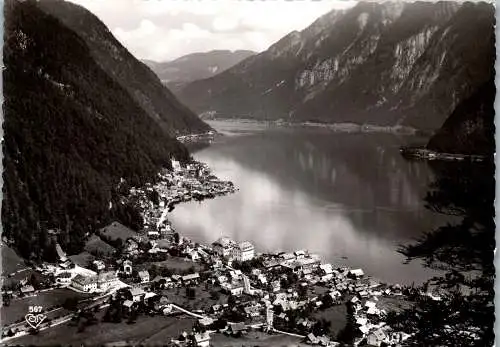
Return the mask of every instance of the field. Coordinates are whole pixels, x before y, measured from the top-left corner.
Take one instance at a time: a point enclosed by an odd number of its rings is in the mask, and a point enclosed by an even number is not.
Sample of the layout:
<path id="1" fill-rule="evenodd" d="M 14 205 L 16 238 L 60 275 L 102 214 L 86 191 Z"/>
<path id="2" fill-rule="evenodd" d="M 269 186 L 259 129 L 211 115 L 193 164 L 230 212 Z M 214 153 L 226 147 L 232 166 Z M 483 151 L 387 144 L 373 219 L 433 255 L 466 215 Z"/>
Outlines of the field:
<path id="1" fill-rule="evenodd" d="M 40 293 L 36 296 L 17 299 L 11 301 L 10 305 L 1 307 L 0 314 L 2 325 L 5 325 L 13 323 L 24 317 L 28 312 L 30 306 L 41 306 L 45 310 L 57 305 L 61 305 L 67 298 L 76 297 L 81 299 L 92 296 L 89 294 L 78 293 L 67 289 L 55 289 L 50 291 Z"/>
<path id="2" fill-rule="evenodd" d="M 270 335 L 256 331 L 252 331 L 247 334 L 239 338 L 235 338 L 220 334 L 215 334 L 211 335 L 211 346 L 216 347 L 253 347 L 257 346 L 262 347 L 282 347 L 280 346 L 300 347 L 311 346 L 301 342 L 300 338 L 284 335 Z"/>
<path id="3" fill-rule="evenodd" d="M 200 264 L 191 261 L 187 261 L 185 259 L 187 258 L 173 257 L 169 257 L 167 260 L 158 262 L 152 262 L 147 264 L 152 265 L 156 265 L 160 267 L 166 267 L 172 270 L 173 271 L 184 271 L 189 269 L 193 267 L 196 271 L 200 271 L 202 268 Z"/>
<path id="4" fill-rule="evenodd" d="M 1 257 L 1 275 L 7 275 L 19 270 L 26 268 L 24 264 L 24 260 L 16 254 L 14 250 L 2 243 L 0 247 Z"/>
<path id="5" fill-rule="evenodd" d="M 218 292 L 219 296 L 217 300 L 212 299 L 210 294 L 210 290 L 206 290 L 203 285 L 196 287 L 196 293 L 194 299 L 190 299 L 185 296 L 186 292 L 185 288 L 175 288 L 164 290 L 162 294 L 166 294 L 169 299 L 174 303 L 184 308 L 194 310 L 202 310 L 206 311 L 214 305 L 219 304 L 223 304 L 227 303 L 228 296 L 215 289 L 214 290 Z"/>
<path id="6" fill-rule="evenodd" d="M 120 239 L 124 242 L 129 238 L 133 237 L 137 235 L 137 233 L 131 229 L 115 221 L 109 225 L 100 230 L 101 234 L 105 236 L 110 238 L 112 240 Z"/>
<path id="7" fill-rule="evenodd" d="M 30 335 L 11 340 L 10 345 L 26 345 L 49 346 L 60 345 L 64 346 L 85 344 L 86 345 L 101 345 L 109 343 L 125 342 L 129 345 L 163 346 L 172 338 L 176 338 L 184 331 L 190 331 L 195 320 L 184 316 L 175 317 L 161 316 L 140 316 L 135 324 L 119 323 L 99 323 L 95 325 L 89 326 L 82 332 L 77 332 L 78 328 L 72 324 L 64 324 L 60 326 L 42 331 L 36 335 Z M 96 316 L 100 321 L 105 311 L 101 311 Z"/>
<path id="8" fill-rule="evenodd" d="M 82 267 L 87 267 L 89 263 L 90 262 L 96 259 L 95 258 L 95 257 L 89 253 L 84 251 L 78 254 L 69 256 L 68 258 L 69 258 L 76 264 Z"/>
<path id="9" fill-rule="evenodd" d="M 97 236 L 93 235 L 87 242 L 85 246 L 85 251 L 89 252 L 87 253 L 92 253 L 97 252 L 102 254 L 106 256 L 112 255 L 115 251 L 115 248 L 110 245 L 102 240 Z"/>

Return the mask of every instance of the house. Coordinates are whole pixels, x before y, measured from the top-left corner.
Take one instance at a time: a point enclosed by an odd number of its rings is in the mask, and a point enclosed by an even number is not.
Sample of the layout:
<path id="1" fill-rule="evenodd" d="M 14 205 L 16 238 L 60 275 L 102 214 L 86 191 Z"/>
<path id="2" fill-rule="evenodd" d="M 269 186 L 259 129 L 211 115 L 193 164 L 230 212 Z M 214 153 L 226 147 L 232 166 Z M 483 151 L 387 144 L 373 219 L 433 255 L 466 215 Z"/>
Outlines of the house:
<path id="1" fill-rule="evenodd" d="M 123 263 L 123 270 L 125 274 L 130 275 L 132 274 L 132 262 L 129 260 L 125 260 Z"/>
<path id="2" fill-rule="evenodd" d="M 233 250 L 233 258 L 241 262 L 250 260 L 254 258 L 255 254 L 255 250 L 253 244 L 247 241 L 246 241 L 239 243 Z"/>
<path id="3" fill-rule="evenodd" d="M 244 309 L 244 310 L 246 314 L 250 317 L 256 317 L 260 316 L 261 306 L 258 304 L 253 304 L 255 305 L 247 306 Z"/>
<path id="4" fill-rule="evenodd" d="M 147 270 L 143 270 L 138 273 L 139 278 L 141 282 L 141 283 L 145 283 L 150 281 L 150 276 L 148 271 Z"/>
<path id="5" fill-rule="evenodd" d="M 98 288 L 105 289 L 112 287 L 118 284 L 119 280 L 115 272 L 113 271 L 108 271 L 97 275 L 97 280 Z"/>
<path id="6" fill-rule="evenodd" d="M 322 275 L 329 275 L 333 273 L 333 269 L 331 264 L 323 264 L 319 266 L 322 271 Z"/>
<path id="7" fill-rule="evenodd" d="M 171 161 L 172 168 L 175 173 L 178 173 L 182 171 L 181 163 L 174 158 L 172 158 Z"/>
<path id="8" fill-rule="evenodd" d="M 182 277 L 182 282 L 184 283 L 193 282 L 199 280 L 200 276 L 199 273 L 193 273 L 195 274 L 190 274 Z"/>
<path id="9" fill-rule="evenodd" d="M 69 272 L 61 272 L 56 278 L 56 283 L 61 284 L 70 284 L 71 282 L 71 273 Z"/>
<path id="10" fill-rule="evenodd" d="M 381 346 L 382 342 L 384 342 L 386 339 L 387 338 L 385 333 L 380 329 L 378 329 L 368 334 L 367 339 L 367 344 L 370 346 Z"/>
<path id="11" fill-rule="evenodd" d="M 96 276 L 86 277 L 82 275 L 78 274 L 73 278 L 71 282 L 71 286 L 78 290 L 85 292 L 90 292 L 96 290 L 97 290 L 97 278 Z"/>
<path id="12" fill-rule="evenodd" d="M 244 285 L 240 282 L 236 282 L 232 283 L 224 282 L 226 283 L 221 284 L 221 288 L 228 293 L 235 296 L 239 296 L 243 293 L 244 289 Z"/>
<path id="13" fill-rule="evenodd" d="M 357 278 L 364 276 L 364 273 L 362 269 L 354 269 L 349 271 L 349 275 L 352 277 Z"/>
<path id="14" fill-rule="evenodd" d="M 299 251 L 295 251 L 294 254 L 297 258 L 304 258 L 306 256 L 306 252 L 303 250 L 297 250 Z"/>
<path id="15" fill-rule="evenodd" d="M 236 336 L 245 333 L 247 329 L 244 323 L 233 323 L 229 325 L 229 329 L 228 329 L 231 334 Z"/>
<path id="16" fill-rule="evenodd" d="M 221 257 L 230 257 L 232 253 L 234 248 L 236 247 L 236 243 L 234 241 L 227 237 L 221 237 L 212 244 L 214 251 Z"/>
<path id="17" fill-rule="evenodd" d="M 125 300 L 123 304 L 124 308 L 130 311 L 132 308 L 134 304 L 134 302 L 130 300 Z"/>
<path id="18" fill-rule="evenodd" d="M 105 265 L 103 261 L 99 260 L 94 260 L 92 263 L 97 270 L 98 271 L 104 270 L 105 269 Z"/>
<path id="19" fill-rule="evenodd" d="M 215 320 L 209 317 L 205 317 L 201 319 L 199 319 L 199 321 L 200 325 L 206 327 L 207 327 L 213 324 Z"/>
<path id="20" fill-rule="evenodd" d="M 34 287 L 31 285 L 26 285 L 22 287 L 21 286 L 20 292 L 21 290 L 21 293 L 25 295 L 34 293 L 35 291 Z"/>
<path id="21" fill-rule="evenodd" d="M 312 333 L 309 333 L 306 338 L 307 338 L 307 341 L 312 344 L 315 345 L 319 343 L 319 339 Z"/>
<path id="22" fill-rule="evenodd" d="M 201 333 L 196 333 L 194 336 L 194 341 L 196 346 L 203 347 L 209 347 L 210 345 L 210 336 L 208 332 L 205 332 Z"/>
<path id="23" fill-rule="evenodd" d="M 200 260 L 200 255 L 197 250 L 192 250 L 189 252 L 189 256 L 192 261 L 196 262 L 196 261 Z"/>
<path id="24" fill-rule="evenodd" d="M 142 301 L 145 296 L 146 292 L 143 289 L 136 287 L 130 289 L 130 292 L 132 296 L 134 302 L 138 302 Z"/>
<path id="25" fill-rule="evenodd" d="M 155 240 L 159 238 L 160 234 L 159 232 L 155 230 L 150 230 L 152 231 L 148 231 L 147 234 L 149 239 Z"/>

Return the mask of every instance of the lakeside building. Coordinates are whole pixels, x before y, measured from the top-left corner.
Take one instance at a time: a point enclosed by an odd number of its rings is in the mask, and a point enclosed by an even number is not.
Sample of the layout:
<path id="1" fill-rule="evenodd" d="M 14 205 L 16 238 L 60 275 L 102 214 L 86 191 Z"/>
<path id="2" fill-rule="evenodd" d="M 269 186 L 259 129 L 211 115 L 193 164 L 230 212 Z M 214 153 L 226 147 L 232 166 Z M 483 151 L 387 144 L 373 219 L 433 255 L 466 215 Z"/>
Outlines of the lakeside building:
<path id="1" fill-rule="evenodd" d="M 240 243 L 233 249 L 232 255 L 234 259 L 241 262 L 250 260 L 254 258 L 255 254 L 255 249 L 252 243 L 248 242 L 249 241 L 245 241 Z"/>
<path id="2" fill-rule="evenodd" d="M 215 253 L 221 257 L 230 257 L 234 251 L 234 249 L 237 245 L 234 241 L 227 237 L 221 237 L 212 244 Z"/>

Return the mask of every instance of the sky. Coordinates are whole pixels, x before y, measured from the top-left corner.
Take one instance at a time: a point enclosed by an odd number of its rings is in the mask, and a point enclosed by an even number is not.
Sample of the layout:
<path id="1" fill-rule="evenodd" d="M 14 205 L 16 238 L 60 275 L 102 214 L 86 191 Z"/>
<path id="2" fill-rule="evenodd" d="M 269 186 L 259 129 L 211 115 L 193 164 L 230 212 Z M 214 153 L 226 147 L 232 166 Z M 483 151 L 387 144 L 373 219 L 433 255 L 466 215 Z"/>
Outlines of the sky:
<path id="1" fill-rule="evenodd" d="M 120 42 L 137 58 L 158 61 L 168 61 L 190 53 L 222 49 L 234 50 L 243 49 L 261 52 L 291 31 L 304 29 L 322 15 L 334 9 L 345 9 L 353 6 L 358 2 L 350 0 L 182 0 L 68 0 L 85 7 L 101 19 Z"/>

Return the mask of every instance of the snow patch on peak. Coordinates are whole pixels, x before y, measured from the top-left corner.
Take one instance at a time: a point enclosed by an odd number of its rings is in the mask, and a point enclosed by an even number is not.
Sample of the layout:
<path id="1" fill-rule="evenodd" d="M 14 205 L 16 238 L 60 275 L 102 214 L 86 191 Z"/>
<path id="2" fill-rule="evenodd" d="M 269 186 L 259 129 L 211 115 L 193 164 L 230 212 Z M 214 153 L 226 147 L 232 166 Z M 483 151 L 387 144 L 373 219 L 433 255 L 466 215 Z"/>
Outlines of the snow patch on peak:
<path id="1" fill-rule="evenodd" d="M 360 28 L 362 31 L 365 27 L 367 23 L 369 16 L 369 14 L 365 12 L 364 12 L 360 14 L 357 19 Z"/>
<path id="2" fill-rule="evenodd" d="M 385 3 L 382 9 L 382 21 L 384 25 L 390 24 L 391 23 L 397 20 L 401 15 L 403 11 L 404 7 L 404 2 L 389 2 Z"/>

